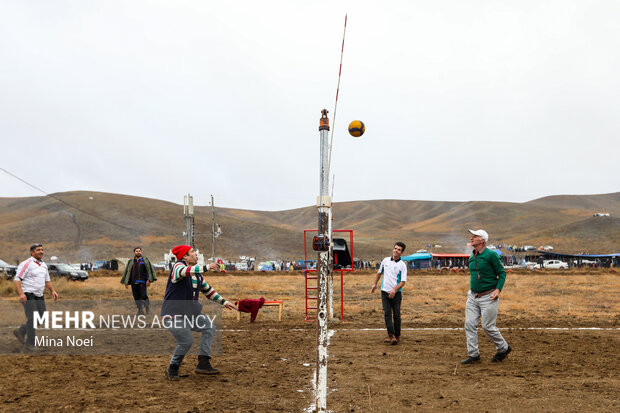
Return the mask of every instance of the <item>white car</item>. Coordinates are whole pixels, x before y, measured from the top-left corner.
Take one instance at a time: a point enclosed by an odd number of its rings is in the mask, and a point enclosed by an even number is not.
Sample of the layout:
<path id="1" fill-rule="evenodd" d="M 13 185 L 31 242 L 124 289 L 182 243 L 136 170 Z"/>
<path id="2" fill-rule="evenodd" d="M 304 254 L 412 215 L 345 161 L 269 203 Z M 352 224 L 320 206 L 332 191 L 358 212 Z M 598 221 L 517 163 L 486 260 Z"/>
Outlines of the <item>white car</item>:
<path id="1" fill-rule="evenodd" d="M 545 260 L 543 263 L 544 268 L 549 269 L 568 269 L 568 264 L 559 260 Z"/>
<path id="2" fill-rule="evenodd" d="M 249 269 L 247 262 L 238 262 L 234 264 L 237 271 L 248 271 Z"/>
<path id="3" fill-rule="evenodd" d="M 538 263 L 529 261 L 525 263 L 525 267 L 530 270 L 536 269 L 540 269 L 540 265 Z"/>
<path id="4" fill-rule="evenodd" d="M 16 266 L 13 266 L 0 259 L 0 273 L 4 273 L 3 274 L 7 279 L 11 279 L 15 276 L 16 272 Z"/>
<path id="5" fill-rule="evenodd" d="M 152 264 L 155 270 L 158 271 L 163 271 L 167 270 L 167 265 L 165 261 L 160 261 L 159 263 L 153 264 Z"/>

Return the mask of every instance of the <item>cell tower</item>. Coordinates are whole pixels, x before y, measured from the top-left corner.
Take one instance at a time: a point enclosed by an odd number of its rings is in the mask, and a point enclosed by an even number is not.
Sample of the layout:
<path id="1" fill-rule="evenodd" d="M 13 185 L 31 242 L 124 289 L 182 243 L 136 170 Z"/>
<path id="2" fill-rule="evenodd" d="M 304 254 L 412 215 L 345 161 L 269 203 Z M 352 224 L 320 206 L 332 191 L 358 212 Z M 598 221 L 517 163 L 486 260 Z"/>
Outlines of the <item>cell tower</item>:
<path id="1" fill-rule="evenodd" d="M 191 246 L 193 248 L 195 247 L 194 238 L 194 219 L 193 202 L 193 198 L 190 194 L 184 195 L 184 215 L 186 226 L 186 230 L 184 235 L 186 235 L 186 244 Z"/>

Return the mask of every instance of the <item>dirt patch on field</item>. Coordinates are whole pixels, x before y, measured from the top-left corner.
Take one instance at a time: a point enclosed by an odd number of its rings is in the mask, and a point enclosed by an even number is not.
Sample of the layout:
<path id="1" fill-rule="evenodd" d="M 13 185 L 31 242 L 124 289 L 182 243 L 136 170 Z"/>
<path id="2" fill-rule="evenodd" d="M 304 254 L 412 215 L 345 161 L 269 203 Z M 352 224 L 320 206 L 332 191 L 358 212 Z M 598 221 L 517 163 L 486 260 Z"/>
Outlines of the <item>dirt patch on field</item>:
<path id="1" fill-rule="evenodd" d="M 619 409 L 618 351 L 620 343 L 618 330 L 591 331 L 551 331 L 503 330 L 514 351 L 503 363 L 490 363 L 494 350 L 486 337 L 481 337 L 482 362 L 476 365 L 462 366 L 457 362 L 466 356 L 464 333 L 458 330 L 438 331 L 406 330 L 398 346 L 383 345 L 384 331 L 343 330 L 343 325 L 330 340 L 328 409 L 336 412 L 353 411 L 399 412 L 447 410 L 453 411 L 613 411 Z M 222 374 L 212 377 L 198 376 L 193 372 L 195 358 L 188 358 L 181 369 L 182 379 L 178 382 L 169 382 L 163 376 L 168 357 L 104 356 L 2 356 L 4 368 L 1 374 L 0 411 L 146 411 L 197 412 L 201 411 L 242 412 L 302 411 L 311 405 L 315 334 L 312 328 L 297 331 L 251 327 L 243 331 L 225 331 L 224 354 L 214 358 L 214 365 L 222 370 Z"/>
<path id="2" fill-rule="evenodd" d="M 251 328 L 243 332 L 225 332 L 224 354 L 213 358 L 213 365 L 222 371 L 217 376 L 200 376 L 195 374 L 196 356 L 188 356 L 180 369 L 181 381 L 169 382 L 163 374 L 170 357 L 110 356 L 2 356 L 3 364 L 12 366 L 0 373 L 1 382 L 5 383 L 0 390 L 0 411 L 101 411 L 124 410 L 162 412 L 212 411 L 233 412 L 300 411 L 310 403 L 312 367 L 303 365 L 313 362 L 313 331 L 279 331 L 265 332 L 260 328 Z"/>
<path id="3" fill-rule="evenodd" d="M 337 332 L 332 339 L 330 366 L 334 391 L 330 395 L 330 406 L 339 411 L 409 412 L 414 411 L 492 411 L 496 412 L 525 411 L 537 412 L 544 411 L 613 411 L 619 407 L 618 354 L 616 350 L 620 344 L 618 331 L 588 332 L 565 331 L 561 332 L 509 330 L 502 332 L 514 350 L 503 363 L 494 363 L 490 361 L 496 350 L 482 332 L 480 345 L 482 361 L 478 364 L 463 366 L 458 361 L 466 357 L 464 331 L 405 331 L 398 346 L 383 345 L 384 333 L 348 331 Z"/>
<path id="4" fill-rule="evenodd" d="M 481 363 L 467 367 L 457 363 L 466 356 L 465 334 L 462 330 L 467 278 L 462 276 L 411 276 L 403 302 L 403 335 L 399 346 L 385 345 L 380 299 L 368 293 L 372 274 L 358 274 L 345 279 L 345 321 L 329 324 L 335 331 L 329 347 L 328 384 L 328 409 L 335 412 L 487 411 L 491 412 L 530 411 L 618 411 L 620 395 L 619 331 L 620 277 L 612 274 L 563 276 L 523 275 L 510 277 L 501 299 L 498 325 L 514 350 L 503 363 L 490 363 L 495 350 L 484 334 L 480 332 Z M 223 372 L 210 378 L 194 374 L 195 357 L 189 355 L 181 368 L 182 380 L 169 383 L 163 375 L 170 356 L 40 356 L 21 354 L 0 356 L 3 368 L 0 372 L 0 411 L 36 411 L 255 412 L 299 412 L 311 407 L 316 342 L 315 323 L 304 323 L 303 278 L 298 276 L 270 277 L 210 276 L 212 283 L 225 297 L 285 299 L 284 322 L 277 322 L 277 311 L 272 308 L 261 310 L 257 324 L 250 324 L 246 314 L 239 323 L 231 312 L 224 313 L 223 354 L 214 357 L 213 364 Z M 58 290 L 63 297 L 84 297 L 102 290 L 112 299 L 131 295 L 113 278 L 104 277 L 76 285 L 68 283 Z M 163 284 L 152 289 L 152 297 L 161 298 Z M 566 330 L 531 330 L 538 327 L 573 328 Z M 574 329 L 580 326 L 603 328 L 594 330 Z M 446 327 L 440 330 L 424 330 L 436 327 Z"/>

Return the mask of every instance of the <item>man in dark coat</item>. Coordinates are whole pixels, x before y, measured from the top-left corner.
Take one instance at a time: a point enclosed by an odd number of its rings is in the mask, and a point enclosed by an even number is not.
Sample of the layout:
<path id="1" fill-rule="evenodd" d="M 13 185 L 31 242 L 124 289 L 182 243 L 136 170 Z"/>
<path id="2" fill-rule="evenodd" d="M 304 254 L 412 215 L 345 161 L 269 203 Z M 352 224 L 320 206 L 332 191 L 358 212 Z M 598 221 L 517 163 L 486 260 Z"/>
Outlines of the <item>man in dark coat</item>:
<path id="1" fill-rule="evenodd" d="M 138 309 L 138 315 L 146 314 L 150 314 L 150 305 L 147 290 L 151 283 L 157 280 L 155 270 L 149 259 L 143 256 L 141 246 L 134 248 L 134 258 L 128 261 L 121 282 L 127 288 L 131 285 L 133 296 Z"/>

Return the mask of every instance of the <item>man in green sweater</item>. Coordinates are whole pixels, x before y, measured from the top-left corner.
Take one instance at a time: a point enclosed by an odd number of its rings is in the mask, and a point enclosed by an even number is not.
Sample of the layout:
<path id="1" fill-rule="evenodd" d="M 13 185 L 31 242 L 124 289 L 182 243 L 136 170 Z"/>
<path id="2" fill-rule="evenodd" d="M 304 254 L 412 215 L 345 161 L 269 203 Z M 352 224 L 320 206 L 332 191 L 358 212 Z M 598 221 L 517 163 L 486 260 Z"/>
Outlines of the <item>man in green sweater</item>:
<path id="1" fill-rule="evenodd" d="M 469 230 L 471 237 L 471 245 L 474 249 L 469 259 L 470 281 L 470 289 L 466 306 L 466 313 L 465 330 L 467 339 L 468 357 L 460 362 L 464 364 L 470 364 L 481 361 L 478 345 L 478 334 L 477 329 L 479 320 L 481 319 L 482 328 L 497 348 L 497 352 L 492 359 L 493 362 L 500 362 L 505 359 L 512 349 L 505 340 L 496 326 L 500 293 L 505 283 L 506 273 L 497 253 L 485 247 L 488 240 L 488 233 L 482 229 L 476 230 Z"/>

